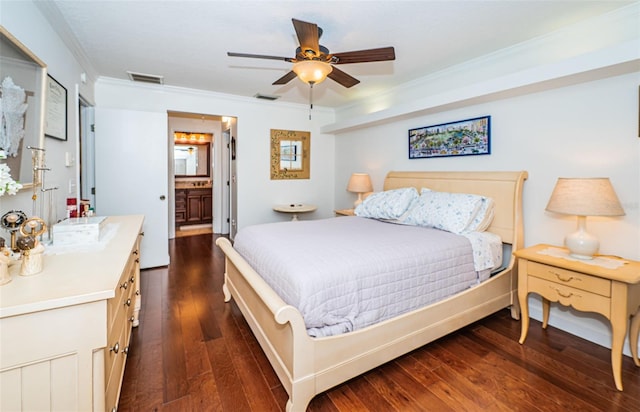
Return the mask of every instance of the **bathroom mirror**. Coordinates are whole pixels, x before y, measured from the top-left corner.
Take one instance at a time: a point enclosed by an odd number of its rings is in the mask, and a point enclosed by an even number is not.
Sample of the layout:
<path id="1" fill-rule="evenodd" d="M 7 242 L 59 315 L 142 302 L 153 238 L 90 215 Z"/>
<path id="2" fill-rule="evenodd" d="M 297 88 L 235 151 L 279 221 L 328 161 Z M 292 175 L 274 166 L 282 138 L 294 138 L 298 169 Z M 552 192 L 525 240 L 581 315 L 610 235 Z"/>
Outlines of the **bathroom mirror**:
<path id="1" fill-rule="evenodd" d="M 176 143 L 174 146 L 174 173 L 176 177 L 210 177 L 210 143 L 189 143 L 183 144 Z"/>
<path id="2" fill-rule="evenodd" d="M 281 130 L 271 129 L 271 180 L 286 179 L 309 179 L 310 175 L 310 132 L 298 131 Z"/>
<path id="3" fill-rule="evenodd" d="M 33 164 L 32 155 L 37 156 L 36 165 L 42 165 L 42 151 L 27 149 L 28 146 L 40 148 L 44 148 L 44 123 L 45 101 L 46 65 L 25 46 L 2 26 L 0 26 L 0 97 L 2 101 L 2 120 L 0 136 L 0 146 L 4 151 L 7 157 L 4 161 L 11 169 L 11 178 L 22 183 L 24 188 L 30 187 L 34 184 L 41 184 L 38 181 L 34 182 Z"/>

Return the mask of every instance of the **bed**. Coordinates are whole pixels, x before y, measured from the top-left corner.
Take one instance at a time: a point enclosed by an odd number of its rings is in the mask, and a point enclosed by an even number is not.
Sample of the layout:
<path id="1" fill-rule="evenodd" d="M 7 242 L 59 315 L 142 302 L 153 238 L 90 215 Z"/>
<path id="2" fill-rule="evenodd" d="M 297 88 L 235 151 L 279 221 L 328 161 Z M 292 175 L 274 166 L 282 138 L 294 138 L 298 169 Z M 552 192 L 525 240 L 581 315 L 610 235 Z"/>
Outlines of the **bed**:
<path id="1" fill-rule="evenodd" d="M 512 317 L 518 320 L 516 261 L 510 252 L 523 247 L 522 191 L 527 172 L 522 171 L 512 172 L 389 172 L 385 178 L 383 191 L 411 187 L 418 189 L 428 188 L 432 191 L 475 194 L 490 197 L 495 203 L 493 219 L 487 231 L 501 237 L 505 258 L 502 267 L 487 280 L 441 300 L 351 332 L 322 337 L 311 337 L 301 311 L 286 303 L 226 238 L 218 238 L 216 243 L 226 255 L 224 289 L 225 301 L 235 300 L 289 396 L 286 411 L 303 411 L 315 395 L 504 308 L 510 308 Z M 286 222 L 293 225 L 297 222 Z"/>

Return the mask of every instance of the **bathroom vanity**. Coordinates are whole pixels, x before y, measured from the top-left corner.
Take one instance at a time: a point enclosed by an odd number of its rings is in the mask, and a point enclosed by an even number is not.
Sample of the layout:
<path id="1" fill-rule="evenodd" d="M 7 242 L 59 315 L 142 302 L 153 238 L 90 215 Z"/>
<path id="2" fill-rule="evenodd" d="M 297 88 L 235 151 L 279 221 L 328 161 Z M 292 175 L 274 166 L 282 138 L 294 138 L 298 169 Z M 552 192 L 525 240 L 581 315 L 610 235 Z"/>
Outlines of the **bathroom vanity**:
<path id="1" fill-rule="evenodd" d="M 209 186 L 196 186 L 192 188 L 181 188 L 175 190 L 175 218 L 176 226 L 194 225 L 201 224 L 211 224 L 213 221 L 213 203 L 212 188 Z"/>

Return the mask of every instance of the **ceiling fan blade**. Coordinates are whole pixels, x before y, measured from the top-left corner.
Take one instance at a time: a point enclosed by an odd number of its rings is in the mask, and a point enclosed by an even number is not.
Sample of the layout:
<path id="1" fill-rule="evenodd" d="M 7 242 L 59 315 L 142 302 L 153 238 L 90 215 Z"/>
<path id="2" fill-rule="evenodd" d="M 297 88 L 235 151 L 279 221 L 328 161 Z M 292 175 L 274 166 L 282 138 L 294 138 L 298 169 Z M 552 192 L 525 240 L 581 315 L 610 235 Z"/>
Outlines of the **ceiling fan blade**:
<path id="1" fill-rule="evenodd" d="M 331 72 L 327 76 L 338 83 L 347 88 L 354 86 L 360 82 L 360 81 L 334 66 Z"/>
<path id="2" fill-rule="evenodd" d="M 282 85 L 286 84 L 297 76 L 295 72 L 291 71 L 290 71 L 282 77 L 274 82 L 273 85 Z"/>
<path id="3" fill-rule="evenodd" d="M 319 56 L 319 32 L 318 27 L 315 23 L 310 23 L 294 19 L 292 19 L 293 24 L 297 35 L 302 53 L 303 55 L 308 50 L 312 50 L 316 56 Z"/>
<path id="4" fill-rule="evenodd" d="M 333 58 L 337 58 L 337 61 L 332 62 L 335 64 L 344 64 L 368 62 L 384 61 L 395 60 L 395 52 L 394 47 L 383 47 L 385 48 L 380 48 L 356 51 L 337 53 L 332 54 Z"/>
<path id="5" fill-rule="evenodd" d="M 227 55 L 231 57 L 242 57 L 255 58 L 264 59 L 279 60 L 289 62 L 293 62 L 294 60 L 293 58 L 277 56 L 262 55 L 252 54 L 243 53 L 227 52 Z"/>

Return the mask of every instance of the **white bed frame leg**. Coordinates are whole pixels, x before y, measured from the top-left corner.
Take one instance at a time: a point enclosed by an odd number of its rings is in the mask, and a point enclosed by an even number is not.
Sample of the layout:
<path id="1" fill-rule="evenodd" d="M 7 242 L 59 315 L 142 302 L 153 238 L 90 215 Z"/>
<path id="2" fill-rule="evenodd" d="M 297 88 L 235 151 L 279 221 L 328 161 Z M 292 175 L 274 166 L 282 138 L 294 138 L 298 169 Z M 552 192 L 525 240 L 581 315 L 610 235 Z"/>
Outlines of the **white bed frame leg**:
<path id="1" fill-rule="evenodd" d="M 224 302 L 228 303 L 231 299 L 231 297 L 232 297 L 226 282 L 226 272 L 225 274 L 225 283 L 224 283 L 222 288 L 224 297 Z"/>
<path id="2" fill-rule="evenodd" d="M 305 412 L 309 404 L 315 395 L 315 393 L 311 387 L 306 393 L 302 393 L 303 391 L 301 387 L 295 388 L 295 386 L 292 390 L 292 394 L 287 402 L 286 407 L 286 412 Z"/>

